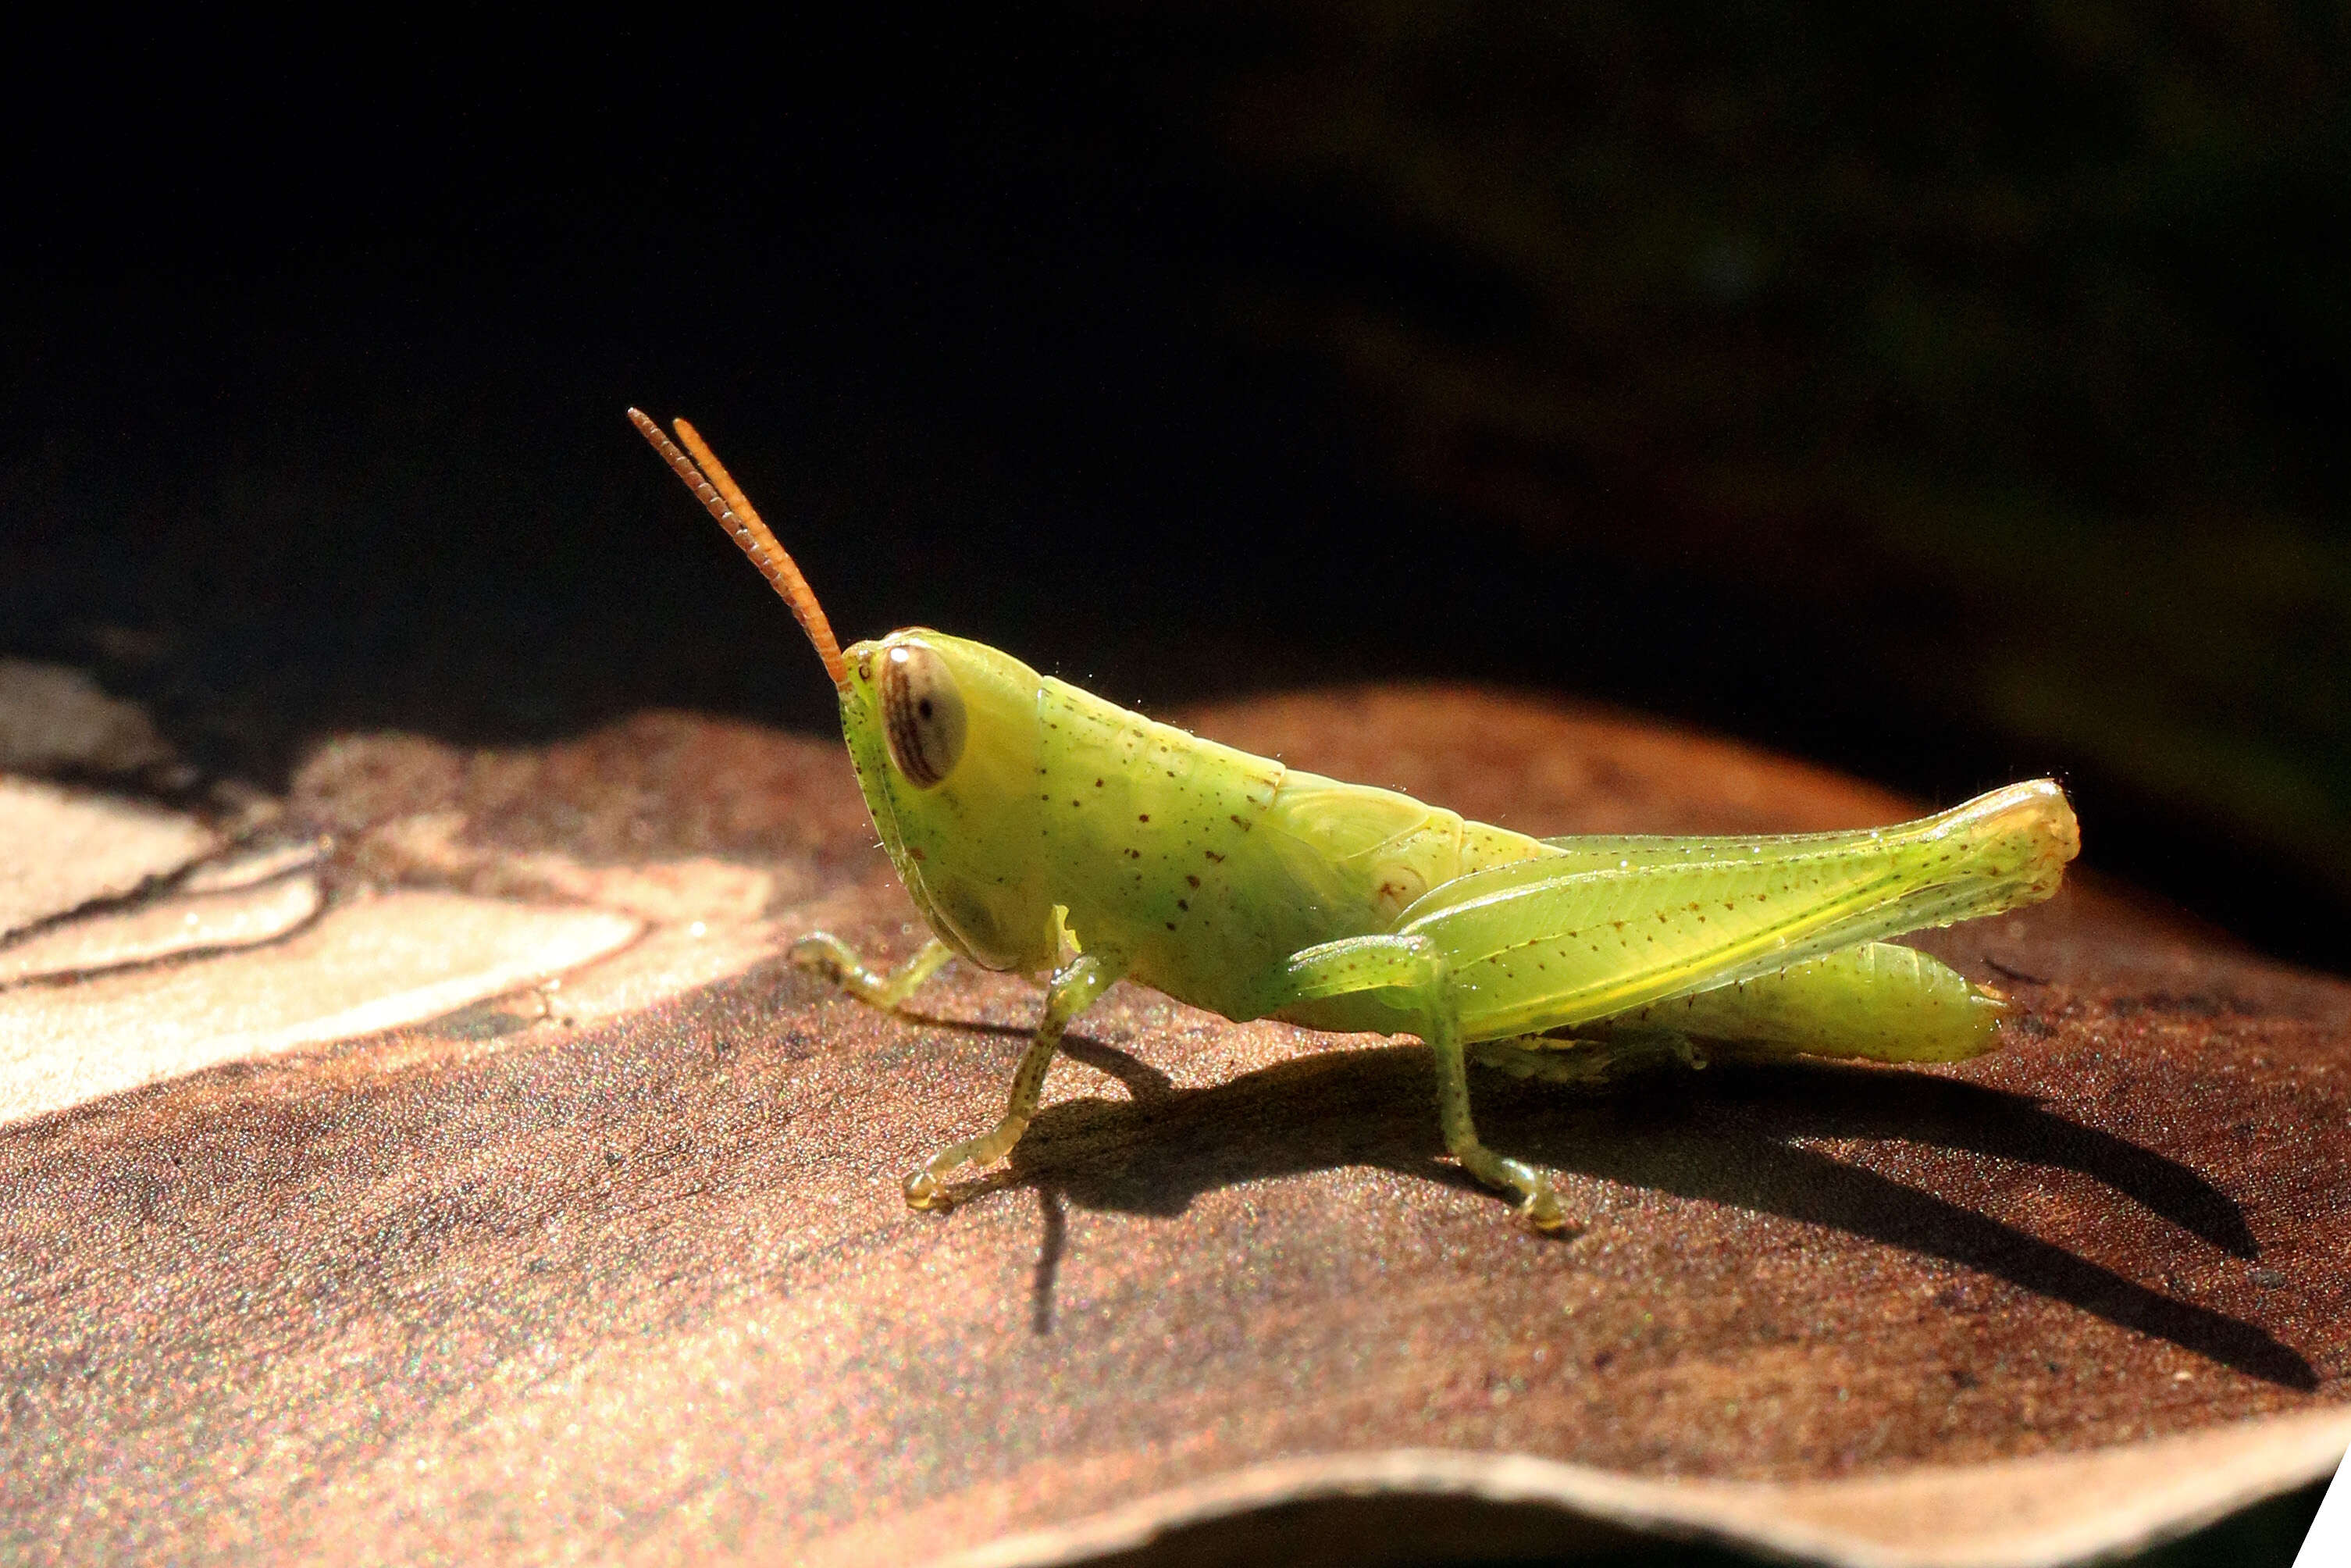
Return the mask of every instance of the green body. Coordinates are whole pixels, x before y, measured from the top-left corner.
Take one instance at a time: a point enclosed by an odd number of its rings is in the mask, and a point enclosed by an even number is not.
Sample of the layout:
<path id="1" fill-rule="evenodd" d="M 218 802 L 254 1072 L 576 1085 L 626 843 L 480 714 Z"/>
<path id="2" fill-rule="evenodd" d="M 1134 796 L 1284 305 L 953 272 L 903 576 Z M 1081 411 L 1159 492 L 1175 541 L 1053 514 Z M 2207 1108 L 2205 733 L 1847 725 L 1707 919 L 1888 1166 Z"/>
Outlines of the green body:
<path id="1" fill-rule="evenodd" d="M 1049 974 L 1045 1010 L 994 1129 L 941 1151 L 905 1179 L 910 1204 L 944 1207 L 948 1173 L 1008 1154 L 1034 1114 L 1046 1074 L 1068 1023 L 1122 977 L 1238 1020 L 1271 1015 L 1319 1029 L 1417 1033 L 1433 1054 L 1444 1139 L 1467 1170 L 1523 1196 L 1522 1216 L 1543 1230 L 1566 1224 L 1546 1175 L 1483 1146 L 1470 1115 L 1465 1065 L 1472 1058 L 1511 1072 L 1570 1078 L 1663 1048 L 1695 1062 L 1700 1039 L 1750 1051 L 1948 1061 L 1993 1044 L 2003 1003 L 1931 958 L 1883 939 L 2033 902 L 2051 894 L 2079 844 L 2072 811 L 2053 782 L 2020 783 L 1920 822 L 1839 833 L 1738 838 L 1527 838 L 1386 790 L 1343 783 L 1212 743 L 1108 704 L 983 645 L 917 628 L 842 651 L 799 571 L 692 426 L 676 422 L 691 459 L 638 410 L 630 419 L 792 608 L 840 693 L 844 736 L 877 831 L 937 939 L 891 976 L 873 975 L 837 937 L 813 933 L 794 946 L 794 959 L 832 969 L 864 1000 L 895 1008 L 952 953 L 992 969 Z"/>
<path id="2" fill-rule="evenodd" d="M 923 630 L 848 650 L 856 681 L 843 700 L 844 727 L 876 825 L 907 889 L 934 927 L 961 956 L 989 968 L 1035 973 L 1061 959 L 1055 909 L 1081 947 L 1121 954 L 1128 976 L 1194 1005 L 1241 1020 L 1277 1009 L 1266 982 L 1294 952 L 1337 938 L 1384 931 L 1424 892 L 1487 868 L 1562 852 L 1393 792 L 1337 782 L 1203 739 L 1110 704 L 982 645 Z M 917 789 L 890 763 L 870 666 L 907 637 L 938 652 L 954 673 L 968 716 L 968 741 L 957 767 L 936 786 Z"/>
<path id="3" fill-rule="evenodd" d="M 2045 898 L 2076 846 L 2072 817 L 2054 784 L 2021 784 L 1921 823 L 1851 832 L 1735 839 L 1626 837 L 1539 841 L 1383 789 L 1340 782 L 1205 740 L 1107 703 L 982 644 L 915 629 L 848 650 L 852 679 L 841 695 L 844 729 L 875 824 L 909 892 L 943 941 L 982 967 L 1037 973 L 1060 965 L 1064 927 L 1082 950 L 1113 955 L 1123 975 L 1236 1020 L 1273 1014 L 1323 1029 L 1416 1032 L 1425 1003 L 1397 986 L 1303 996 L 1293 974 L 1298 955 L 1357 937 L 1426 937 L 1445 950 L 1460 1038 L 1472 1043 L 1593 1025 L 1659 1027 L 1719 1040 L 1892 1060 L 1949 1060 L 1982 1051 L 1993 1040 L 2001 1003 L 1928 957 L 1876 939 Z M 967 714 L 963 753 L 945 779 L 919 788 L 892 764 L 877 669 L 898 650 L 936 658 L 950 674 Z"/>
<path id="4" fill-rule="evenodd" d="M 1470 1059 L 1520 1075 L 1589 1079 L 1624 1058 L 1667 1051 L 1700 1064 L 1698 1040 L 1750 1053 L 1812 1053 L 1899 1061 L 1962 1060 L 1993 1046 L 2004 1002 L 1930 957 L 1883 939 L 2045 899 L 2079 845 L 2072 812 L 2053 782 L 2020 783 L 1916 823 L 1834 833 L 1727 838 L 1528 838 L 1390 791 L 1335 781 L 1212 743 L 1116 707 L 985 646 L 916 628 L 850 649 L 841 690 L 844 732 L 878 831 L 939 941 L 890 979 L 872 975 L 833 937 L 809 937 L 799 955 L 836 968 L 869 1001 L 894 1007 L 951 951 L 990 968 L 1050 973 L 1045 1017 L 1016 1075 L 1006 1114 L 991 1132 L 945 1149 L 906 1179 L 911 1204 L 943 1207 L 948 1172 L 1008 1154 L 1034 1113 L 1046 1073 L 1068 1022 L 1122 976 L 1238 1020 L 1270 1015 L 1323 1030 L 1419 1034 L 1435 1055 L 1447 1145 L 1478 1176 L 1523 1195 L 1522 1216 L 1543 1230 L 1567 1223 L 1545 1174 L 1485 1148 L 1471 1119 L 1465 1068 Z"/>

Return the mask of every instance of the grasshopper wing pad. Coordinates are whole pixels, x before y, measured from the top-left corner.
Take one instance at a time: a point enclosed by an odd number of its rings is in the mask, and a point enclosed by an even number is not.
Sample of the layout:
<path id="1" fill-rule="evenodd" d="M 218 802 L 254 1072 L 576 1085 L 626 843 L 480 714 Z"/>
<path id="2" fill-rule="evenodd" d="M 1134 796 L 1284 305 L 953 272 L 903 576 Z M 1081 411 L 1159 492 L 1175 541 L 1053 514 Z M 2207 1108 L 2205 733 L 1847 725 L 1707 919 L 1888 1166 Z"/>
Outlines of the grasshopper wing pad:
<path id="1" fill-rule="evenodd" d="M 1619 863 L 1594 868 L 1577 852 L 1474 873 L 1432 892 L 1402 914 L 1394 933 L 1429 939 L 1444 956 L 1465 1037 L 1487 1040 L 1604 1019 L 1687 993 L 1735 984 L 1865 942 L 2017 907 L 2049 896 L 2079 844 L 2073 815 L 2053 782 L 2012 786 L 1920 822 L 1850 833 L 1712 841 L 1723 852 L 1709 858 L 1682 853 L 1673 840 L 1643 841 L 1647 854 L 1618 853 Z"/>

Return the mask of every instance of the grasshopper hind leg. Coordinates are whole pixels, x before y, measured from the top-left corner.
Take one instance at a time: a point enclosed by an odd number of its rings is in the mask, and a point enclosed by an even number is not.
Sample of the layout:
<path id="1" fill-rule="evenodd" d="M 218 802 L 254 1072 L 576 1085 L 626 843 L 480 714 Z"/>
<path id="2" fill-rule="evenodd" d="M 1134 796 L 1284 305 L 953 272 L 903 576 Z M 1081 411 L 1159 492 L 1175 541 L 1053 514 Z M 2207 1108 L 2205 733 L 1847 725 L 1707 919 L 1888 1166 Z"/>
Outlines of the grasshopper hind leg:
<path id="1" fill-rule="evenodd" d="M 1957 1062 L 1998 1048 L 2006 998 L 1914 948 L 1882 943 L 1864 945 L 1735 984 L 1687 995 L 1556 1031 L 1477 1042 L 1469 1047 L 1470 1060 L 1517 1077 L 1582 1085 L 1604 1084 L 1654 1069 L 1706 1066 L 1709 1058 L 1758 1063 L 1806 1056 L 1907 1062 Z"/>
<path id="2" fill-rule="evenodd" d="M 1577 1029 L 1611 1041 L 1667 1030 L 1698 1038 L 1734 1056 L 1759 1061 L 1805 1055 L 1896 1062 L 1945 1062 L 1963 1061 L 1999 1048 L 2008 1004 L 2001 993 L 1966 978 L 1925 953 L 1890 943 L 1870 943 L 1730 985 L 1666 1000 Z"/>

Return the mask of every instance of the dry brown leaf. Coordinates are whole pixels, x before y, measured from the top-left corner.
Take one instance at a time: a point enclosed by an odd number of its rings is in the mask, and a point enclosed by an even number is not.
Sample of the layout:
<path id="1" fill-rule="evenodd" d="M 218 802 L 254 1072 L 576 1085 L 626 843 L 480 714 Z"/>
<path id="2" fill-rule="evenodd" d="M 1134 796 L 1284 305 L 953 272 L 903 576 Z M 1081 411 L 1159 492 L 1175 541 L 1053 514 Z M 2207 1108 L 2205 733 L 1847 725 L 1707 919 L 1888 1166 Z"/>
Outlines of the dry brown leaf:
<path id="1" fill-rule="evenodd" d="M 33 780 L 0 775 L 0 937 L 99 901 L 122 896 L 197 861 L 219 846 L 218 836 L 193 818 L 124 800 L 68 789 Z"/>
<path id="2" fill-rule="evenodd" d="M 1443 1156 L 1420 1046 L 1226 1022 L 1125 986 L 1083 1019 L 1028 1141 L 944 1217 L 906 1211 L 896 1178 L 918 1155 L 992 1119 L 1038 998 L 1024 982 L 951 967 L 905 1019 L 878 1016 L 772 958 L 693 990 L 816 922 L 902 953 L 920 938 L 823 744 L 664 716 L 658 768 L 609 738 L 483 763 L 454 752 L 385 798 L 360 742 L 339 754 L 379 800 L 350 806 L 324 767 L 307 777 L 305 810 L 350 828 L 418 810 L 463 810 L 479 842 L 591 861 L 654 799 L 653 854 L 802 865 L 822 892 L 768 927 L 730 926 L 705 962 L 681 945 L 609 981 L 584 1018 L 517 1005 L 93 1101 L 0 1131 L 0 1243 L 10 1261 L 0 1350 L 12 1372 L 4 1550 L 50 1558 L 916 1562 L 976 1551 L 1003 1561 L 1198 1562 L 1241 1542 L 1371 1543 L 1350 1561 L 1549 1550 L 1664 1524 L 1879 1562 L 2049 1563 L 2134 1542 L 2313 1475 L 2351 1398 L 2351 987 L 2264 963 L 2093 887 L 1928 945 L 2017 995 L 2022 1015 L 2006 1051 L 1937 1071 L 1812 1063 L 1653 1080 L 1599 1093 L 1483 1077 L 1473 1087 L 1492 1144 L 1559 1168 L 1582 1238 L 1540 1240 Z M 1476 693 L 1417 690 L 1278 700 L 1194 715 L 1203 731 L 1539 831 L 1803 828 L 1896 819 L 1906 803 L 1801 766 L 1599 715 Z M 784 777 L 797 801 L 733 797 Z M 598 804 L 605 766 L 634 804 Z"/>

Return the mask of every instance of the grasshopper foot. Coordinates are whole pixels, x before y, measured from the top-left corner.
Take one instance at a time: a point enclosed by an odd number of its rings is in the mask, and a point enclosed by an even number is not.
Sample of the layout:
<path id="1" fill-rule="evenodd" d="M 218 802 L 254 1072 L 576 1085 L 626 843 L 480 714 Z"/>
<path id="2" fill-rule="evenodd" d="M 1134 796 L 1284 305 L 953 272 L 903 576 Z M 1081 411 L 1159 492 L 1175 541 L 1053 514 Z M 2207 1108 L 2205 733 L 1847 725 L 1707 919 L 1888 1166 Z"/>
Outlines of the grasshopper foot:
<path id="1" fill-rule="evenodd" d="M 1520 1220 L 1541 1234 L 1557 1235 L 1574 1228 L 1546 1173 L 1522 1162 L 1496 1155 L 1481 1145 L 1472 1142 L 1468 1147 L 1455 1151 L 1466 1169 L 1490 1186 L 1521 1196 L 1517 1213 Z"/>
<path id="2" fill-rule="evenodd" d="M 899 967 L 884 975 L 866 967 L 849 945 L 830 934 L 820 932 L 800 937 L 787 950 L 787 961 L 795 967 L 821 977 L 868 1004 L 885 1010 L 896 1010 L 951 955 L 951 949 L 935 939 Z"/>
<path id="3" fill-rule="evenodd" d="M 795 968 L 819 976 L 836 985 L 843 984 L 851 975 L 861 968 L 852 951 L 837 938 L 826 934 L 816 934 L 797 939 L 787 951 L 787 961 Z"/>
<path id="4" fill-rule="evenodd" d="M 919 1168 L 904 1177 L 903 1187 L 905 1202 L 910 1208 L 928 1212 L 944 1212 L 953 1207 L 953 1201 L 938 1176 L 925 1168 Z"/>
<path id="5" fill-rule="evenodd" d="M 1556 1194 L 1547 1181 L 1541 1181 L 1530 1192 L 1517 1211 L 1520 1220 L 1540 1234 L 1557 1235 L 1568 1232 L 1574 1228 Z"/>
<path id="6" fill-rule="evenodd" d="M 946 1190 L 945 1177 L 966 1165 L 986 1166 L 1004 1156 L 1018 1141 L 1029 1120 L 1026 1115 L 1007 1115 L 989 1134 L 947 1146 L 904 1177 L 902 1186 L 907 1205 L 918 1210 L 940 1212 L 953 1207 L 953 1199 Z"/>

